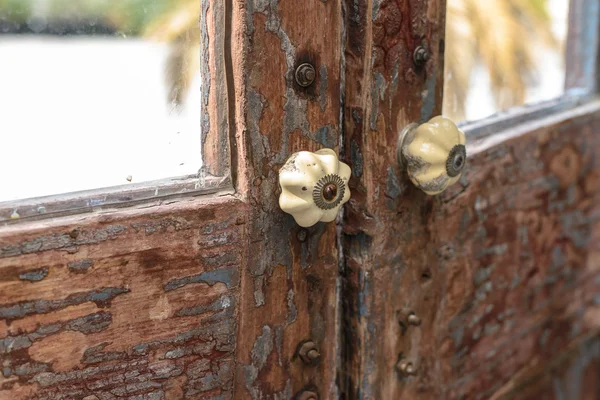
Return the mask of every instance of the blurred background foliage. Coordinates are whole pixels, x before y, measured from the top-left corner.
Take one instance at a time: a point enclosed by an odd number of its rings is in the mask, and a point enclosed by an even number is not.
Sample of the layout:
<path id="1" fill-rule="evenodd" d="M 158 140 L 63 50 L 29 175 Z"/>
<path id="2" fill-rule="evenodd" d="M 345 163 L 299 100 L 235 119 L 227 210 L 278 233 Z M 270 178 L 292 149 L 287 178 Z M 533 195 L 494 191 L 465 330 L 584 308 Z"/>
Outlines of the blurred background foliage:
<path id="1" fill-rule="evenodd" d="M 489 74 L 492 96 L 498 110 L 524 104 L 528 87 L 536 84 L 537 77 L 545 65 L 540 65 L 539 50 L 543 48 L 559 51 L 561 41 L 554 37 L 548 6 L 548 0 L 447 0 L 444 106 L 444 114 L 458 121 L 464 120 L 471 78 L 477 64 L 481 64 Z"/>
<path id="2" fill-rule="evenodd" d="M 87 23 L 96 23 L 113 28 L 115 32 L 123 33 L 129 35 L 142 35 L 148 27 L 164 16 L 173 12 L 188 1 L 182 0 L 0 0 L 0 20 L 14 22 L 27 26 L 37 19 L 43 19 L 50 23 L 54 21 L 81 21 Z M 201 0 L 193 0 L 198 3 Z M 195 17 L 199 18 L 199 14 Z"/>
<path id="3" fill-rule="evenodd" d="M 526 89 L 534 83 L 540 66 L 536 56 L 539 47 L 558 49 L 559 41 L 553 36 L 548 9 L 548 0 L 447 0 L 446 61 L 444 114 L 456 120 L 463 120 L 472 75 L 476 65 L 482 65 L 488 72 L 494 100 L 499 110 L 525 103 Z M 139 36 L 173 44 L 172 51 L 166 65 L 166 77 L 170 90 L 167 101 L 180 106 L 194 78 L 199 72 L 200 27 L 201 0 L 0 0 L 0 30 L 21 32 L 29 30 L 41 34 L 53 21 L 62 24 L 76 22 L 75 33 L 83 33 L 92 26 L 98 27 L 97 32 L 106 32 L 124 36 Z"/>
<path id="4" fill-rule="evenodd" d="M 200 42 L 201 38 L 199 22 L 201 11 L 201 0 L 0 0 L 0 33 L 32 33 L 68 35 L 102 34 L 120 37 L 139 37 L 172 44 L 172 49 L 166 62 L 165 73 L 169 92 L 167 96 L 168 103 L 177 107 L 181 106 L 193 80 L 200 72 Z"/>

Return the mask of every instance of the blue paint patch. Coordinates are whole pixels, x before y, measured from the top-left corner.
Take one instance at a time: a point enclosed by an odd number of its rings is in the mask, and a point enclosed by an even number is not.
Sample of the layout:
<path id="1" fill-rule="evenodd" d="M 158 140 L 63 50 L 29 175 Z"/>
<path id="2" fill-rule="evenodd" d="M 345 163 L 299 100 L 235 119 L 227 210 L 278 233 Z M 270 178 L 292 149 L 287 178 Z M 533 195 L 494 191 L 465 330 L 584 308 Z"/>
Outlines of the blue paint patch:
<path id="1" fill-rule="evenodd" d="M 28 271 L 23 272 L 19 274 L 19 279 L 29 281 L 35 282 L 40 281 L 47 277 L 49 272 L 49 270 L 46 266 L 42 268 L 36 269 Z"/>
<path id="2" fill-rule="evenodd" d="M 388 166 L 388 169 L 386 183 L 386 194 L 391 198 L 395 199 L 401 194 L 401 190 L 400 185 L 398 179 L 395 174 L 393 166 Z"/>
<path id="3" fill-rule="evenodd" d="M 179 317 L 194 316 L 204 314 L 204 313 L 217 311 L 229 308 L 233 306 L 234 300 L 231 296 L 223 296 L 208 304 L 202 304 L 196 305 L 192 307 L 188 307 L 181 309 L 174 314 L 175 316 Z"/>
<path id="4" fill-rule="evenodd" d="M 423 104 L 421 108 L 420 116 L 422 122 L 428 121 L 432 117 L 435 107 L 436 103 L 437 67 L 434 70 L 432 75 L 427 79 L 426 84 L 426 93 L 423 99 Z"/>
<path id="5" fill-rule="evenodd" d="M 320 144 L 327 148 L 331 148 L 335 147 L 336 139 L 333 134 L 331 134 L 332 128 L 328 125 L 320 128 L 315 132 L 314 136 L 316 141 Z"/>
<path id="6" fill-rule="evenodd" d="M 76 273 L 85 273 L 94 265 L 94 261 L 90 259 L 84 259 L 82 260 L 74 261 L 67 264 L 69 271 Z"/>
<path id="7" fill-rule="evenodd" d="M 352 175 L 356 177 L 361 177 L 363 173 L 364 159 L 359 147 L 354 139 L 351 143 L 351 153 L 352 171 Z"/>
<path id="8" fill-rule="evenodd" d="M 37 314 L 42 314 L 63 309 L 70 306 L 80 304 L 91 301 L 95 303 L 99 307 L 104 307 L 109 306 L 112 299 L 119 295 L 131 292 L 126 288 L 110 287 L 89 292 L 82 292 L 73 294 L 64 299 L 58 300 L 41 300 L 27 301 L 11 304 L 0 305 L 0 319 L 13 320 L 23 318 L 28 315 Z"/>
<path id="9" fill-rule="evenodd" d="M 216 283 L 224 283 L 227 287 L 229 289 L 235 285 L 237 285 L 237 268 L 233 266 L 205 272 L 199 274 L 181 278 L 174 279 L 168 282 L 163 288 L 165 292 L 171 291 L 185 286 L 189 284 L 198 283 L 205 283 L 212 287 Z"/>

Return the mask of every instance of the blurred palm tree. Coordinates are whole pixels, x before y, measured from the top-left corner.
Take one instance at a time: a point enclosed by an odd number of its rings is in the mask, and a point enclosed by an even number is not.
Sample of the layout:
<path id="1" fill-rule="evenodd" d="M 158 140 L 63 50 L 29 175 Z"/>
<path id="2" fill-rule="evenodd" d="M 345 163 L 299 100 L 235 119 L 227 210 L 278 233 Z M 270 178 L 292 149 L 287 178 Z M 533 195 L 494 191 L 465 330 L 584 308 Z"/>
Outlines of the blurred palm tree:
<path id="1" fill-rule="evenodd" d="M 141 36 L 149 39 L 171 44 L 172 48 L 167 59 L 165 75 L 168 87 L 167 102 L 176 107 L 182 106 L 191 84 L 200 71 L 200 50 L 201 32 L 200 28 L 201 0 L 30 0 L 0 0 L 0 22 L 7 21 L 14 23 L 10 26 L 17 31 L 24 27 L 31 26 L 35 19 L 51 22 L 56 21 L 63 23 L 70 21 L 80 21 L 84 23 L 100 23 L 112 28 L 119 37 Z"/>
<path id="2" fill-rule="evenodd" d="M 172 3 L 172 7 L 149 23 L 144 30 L 144 35 L 152 39 L 171 43 L 173 47 L 167 61 L 166 74 L 167 84 L 169 88 L 168 101 L 176 107 L 182 107 L 186 95 L 189 91 L 192 81 L 200 73 L 200 56 L 201 34 L 200 24 L 201 6 L 201 0 L 178 0 Z"/>
<path id="3" fill-rule="evenodd" d="M 537 51 L 540 47 L 558 48 L 558 42 L 552 32 L 546 0 L 448 0 L 446 33 L 444 114 L 459 121 L 464 119 L 470 79 L 477 63 L 481 63 L 489 73 L 494 100 L 498 109 L 505 109 L 512 106 L 523 104 L 528 86 L 535 81 L 537 68 L 541 67 L 536 63 Z"/>

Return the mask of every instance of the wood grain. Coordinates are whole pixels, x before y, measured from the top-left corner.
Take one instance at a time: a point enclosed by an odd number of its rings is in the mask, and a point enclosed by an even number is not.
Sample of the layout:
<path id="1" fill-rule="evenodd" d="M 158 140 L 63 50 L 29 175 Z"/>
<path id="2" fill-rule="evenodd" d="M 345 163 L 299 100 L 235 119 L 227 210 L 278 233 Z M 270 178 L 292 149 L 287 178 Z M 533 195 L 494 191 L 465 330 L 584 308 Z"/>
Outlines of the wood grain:
<path id="1" fill-rule="evenodd" d="M 598 194 L 600 187 L 600 139 L 594 133 L 600 129 L 599 105 L 595 103 L 559 114 L 528 121 L 505 132 L 491 132 L 479 143 L 469 142 L 467 171 L 459 183 L 440 197 L 430 197 L 416 189 L 396 166 L 397 133 L 410 122 L 423 122 L 441 111 L 445 1 L 385 0 L 361 3 L 347 1 L 346 83 L 344 117 L 344 154 L 354 173 L 350 183 L 353 196 L 345 210 L 342 244 L 345 262 L 342 287 L 343 315 L 343 386 L 347 399 L 486 399 L 501 393 L 506 384 L 522 385 L 534 376 L 537 367 L 550 361 L 598 329 L 597 311 L 600 217 Z M 429 47 L 432 56 L 425 66 L 415 66 L 411 57 L 417 45 Z M 399 367 L 409 361 L 417 370 L 415 375 L 405 375 Z M 408 323 L 408 316 L 414 312 L 422 321 L 418 327 Z M 552 389 L 542 385 L 529 392 L 532 399 L 538 393 Z"/>
<path id="2" fill-rule="evenodd" d="M 344 311 L 344 386 L 347 398 L 376 399 L 421 398 L 416 385 L 407 385 L 394 368 L 399 359 L 415 357 L 423 350 L 419 348 L 419 338 L 413 335 L 403 337 L 400 320 L 406 320 L 414 305 L 420 295 L 412 289 L 406 278 L 407 273 L 420 275 L 429 265 L 423 257 L 423 250 L 427 245 L 426 235 L 416 235 L 411 232 L 424 230 L 431 206 L 425 195 L 410 188 L 410 183 L 399 170 L 396 160 L 398 134 L 408 123 L 424 121 L 440 113 L 442 104 L 445 10 L 445 0 L 388 0 L 357 3 L 349 0 L 344 3 L 347 12 L 346 79 L 344 118 L 344 133 L 345 157 L 353 172 L 350 182 L 352 198 L 346 206 L 342 241 L 345 263 L 342 300 Z M 418 46 L 426 47 L 430 55 L 428 63 L 421 66 L 414 64 L 413 55 Z"/>
<path id="3" fill-rule="evenodd" d="M 393 155 L 362 150 L 363 178 L 353 182 L 354 195 L 344 226 L 347 267 L 344 293 L 347 324 L 354 324 L 356 334 L 346 336 L 348 357 L 352 362 L 348 373 L 350 398 L 407 398 L 440 399 L 539 398 L 547 392 L 560 399 L 564 384 L 552 386 L 556 381 L 541 380 L 539 385 L 507 392 L 507 387 L 524 387 L 540 374 L 538 370 L 599 331 L 598 304 L 600 254 L 600 166 L 598 162 L 600 154 L 600 103 L 594 102 L 569 111 L 525 123 L 505 132 L 492 132 L 488 137 L 468 142 L 469 162 L 460 182 L 439 197 L 428 197 L 407 182 L 405 176 L 384 174 L 391 169 L 395 172 Z M 568 389 L 584 398 L 595 398 L 597 389 L 593 384 Z M 589 361 L 589 369 L 571 370 L 579 381 L 597 372 L 595 362 Z M 412 362 L 418 370 L 415 376 L 405 376 L 398 367 L 399 361 Z M 411 326 L 406 318 L 412 311 L 422 319 L 420 326 Z M 580 355 L 579 360 L 589 360 L 591 355 Z M 362 141 L 365 149 L 376 146 Z M 369 132 L 380 140 L 384 136 Z"/>
<path id="4" fill-rule="evenodd" d="M 314 151 L 321 148 L 338 148 L 340 127 L 342 20 L 340 0 L 233 1 L 233 28 L 242 30 L 234 58 L 236 90 L 239 110 L 237 132 L 244 132 L 237 145 L 240 163 L 238 189 L 245 195 L 252 210 L 248 223 L 247 269 L 243 270 L 237 350 L 236 398 L 292 398 L 304 390 L 314 391 L 323 399 L 338 398 L 336 375 L 339 357 L 337 336 L 339 331 L 338 255 L 335 224 L 319 224 L 306 230 L 299 228 L 292 217 L 279 210 L 278 170 L 292 153 L 302 150 Z M 315 342 L 322 355 L 315 365 L 305 365 L 297 355 L 298 346 L 308 339 Z M 307 61 L 316 68 L 316 80 L 310 87 L 302 88 L 294 80 L 295 67 Z"/>
<path id="5" fill-rule="evenodd" d="M 111 399 L 120 398 L 137 399 L 232 398 L 241 251 L 244 241 L 246 220 L 243 203 L 229 196 L 184 201 L 169 205 L 81 217 L 72 217 L 14 226 L 0 231 L 0 360 L 3 369 L 0 378 L 0 399 L 80 399 L 84 398 Z"/>

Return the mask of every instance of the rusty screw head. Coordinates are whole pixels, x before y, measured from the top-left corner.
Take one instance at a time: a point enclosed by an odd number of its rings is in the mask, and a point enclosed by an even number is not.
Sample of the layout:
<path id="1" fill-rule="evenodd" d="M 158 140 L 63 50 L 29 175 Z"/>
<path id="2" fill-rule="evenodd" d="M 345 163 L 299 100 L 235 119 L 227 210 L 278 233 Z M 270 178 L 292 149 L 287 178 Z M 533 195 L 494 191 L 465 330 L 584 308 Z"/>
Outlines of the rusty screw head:
<path id="1" fill-rule="evenodd" d="M 328 183 L 323 189 L 323 195 L 324 199 L 328 201 L 332 201 L 336 199 L 337 195 L 338 189 L 337 185 L 334 183 Z"/>
<path id="2" fill-rule="evenodd" d="M 298 85 L 302 87 L 308 87 L 314 82 L 316 77 L 316 73 L 315 69 L 313 65 L 309 63 L 303 63 L 296 68 L 295 75 L 295 79 Z"/>
<path id="3" fill-rule="evenodd" d="M 298 354 L 304 363 L 308 364 L 312 364 L 320 359 L 320 354 L 317 348 L 315 343 L 312 341 L 308 341 L 303 343 L 298 351 Z"/>
<path id="4" fill-rule="evenodd" d="M 418 46 L 415 50 L 413 57 L 414 63 L 418 66 L 422 66 L 429 60 L 430 54 L 429 56 L 429 51 L 423 46 Z"/>
<path id="5" fill-rule="evenodd" d="M 405 360 L 402 360 L 398 365 L 398 369 L 406 376 L 412 375 L 416 375 L 416 368 L 412 363 Z"/>
<path id="6" fill-rule="evenodd" d="M 408 316 L 408 323 L 414 326 L 418 326 L 421 324 L 421 320 L 416 314 L 412 313 Z"/>
<path id="7" fill-rule="evenodd" d="M 307 390 L 303 390 L 305 391 L 300 392 L 296 397 L 297 400 L 318 400 L 318 395 L 316 392 Z"/>

